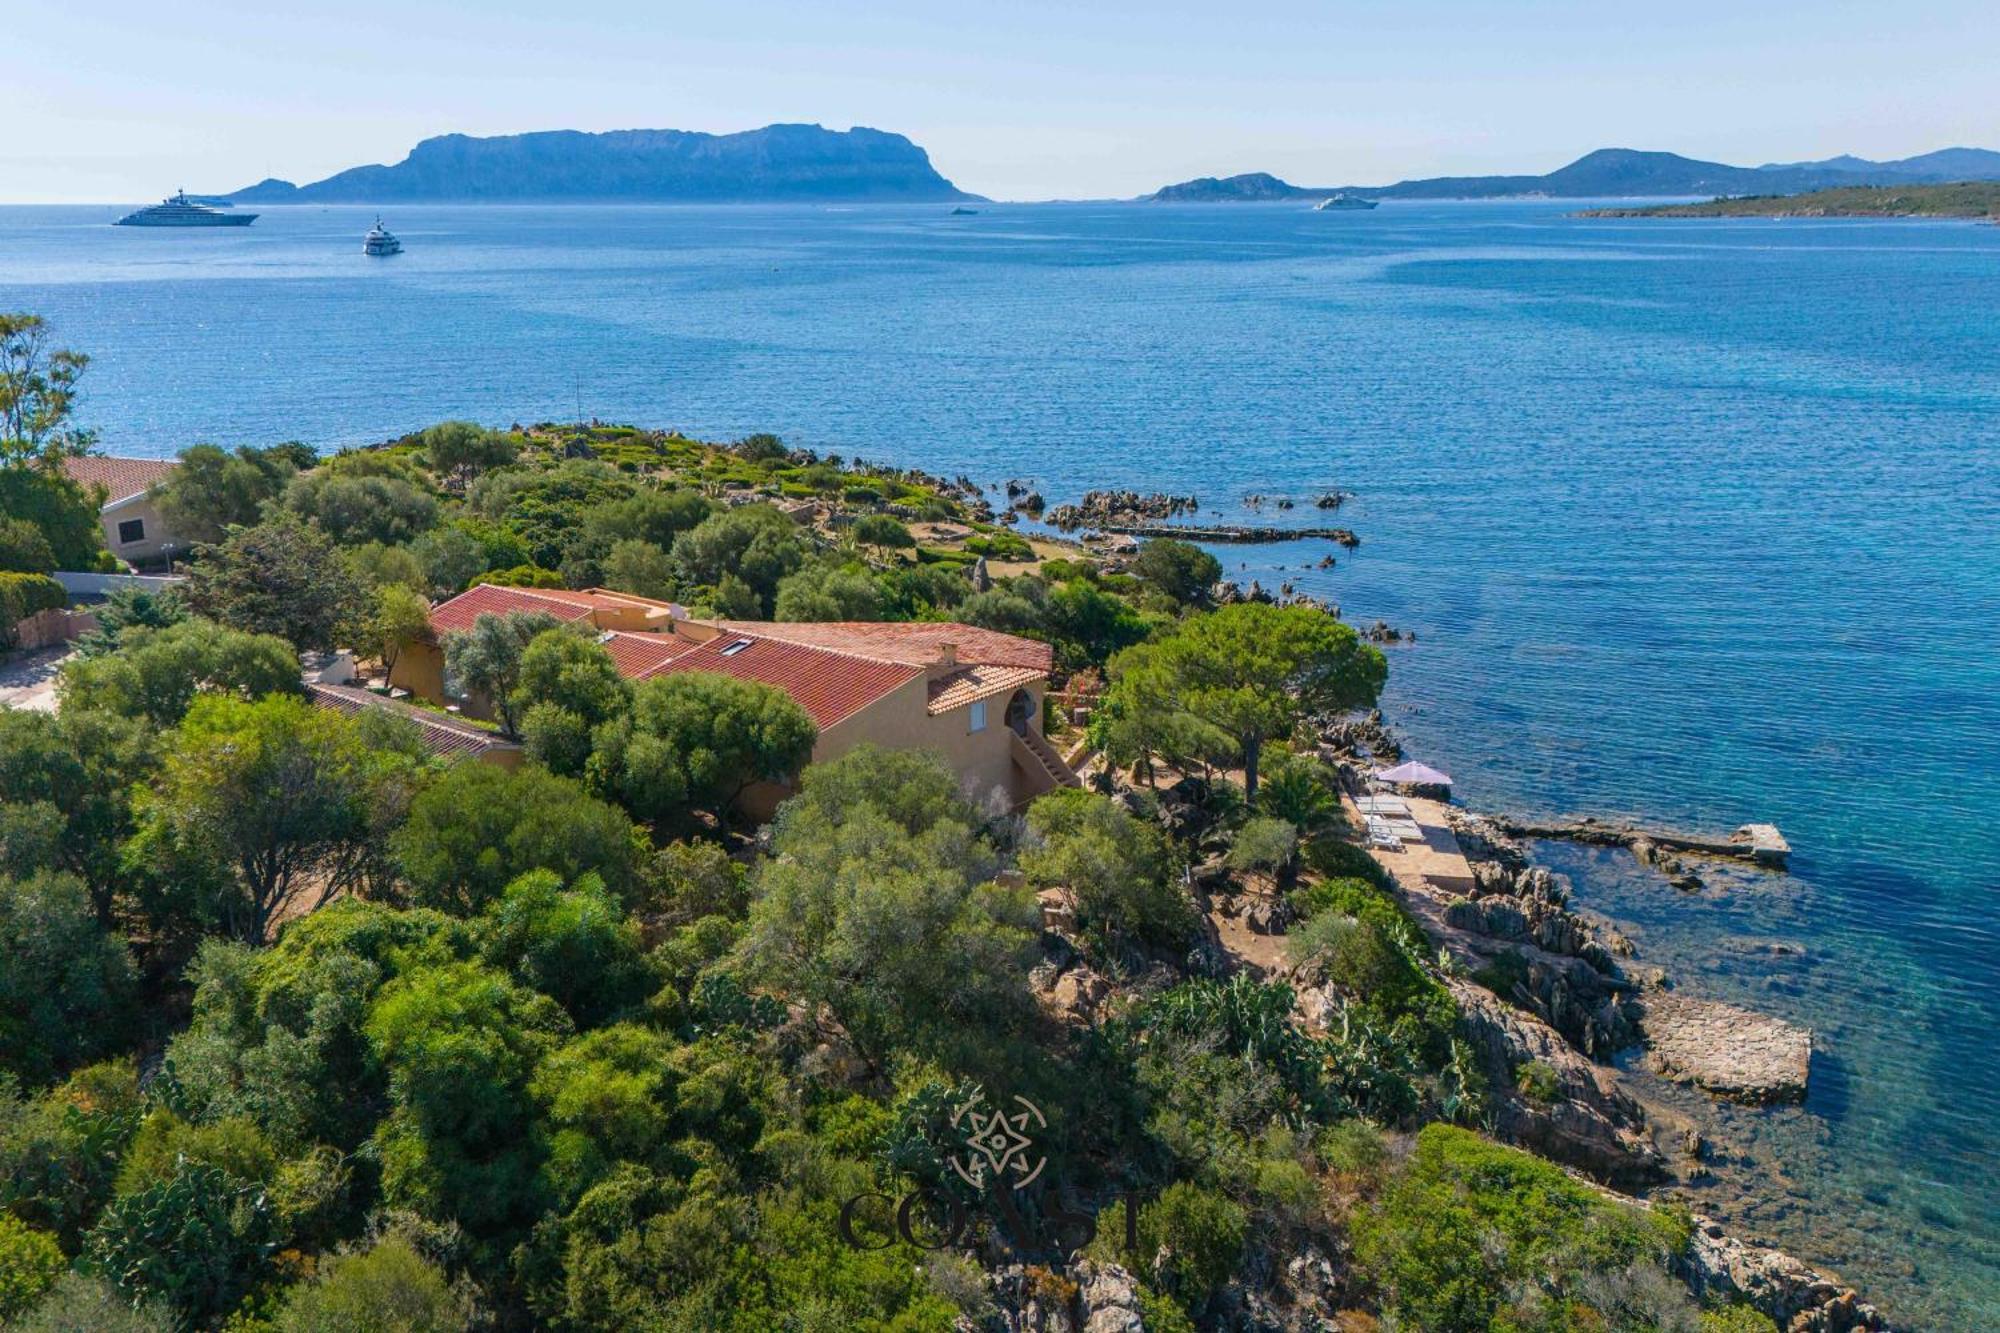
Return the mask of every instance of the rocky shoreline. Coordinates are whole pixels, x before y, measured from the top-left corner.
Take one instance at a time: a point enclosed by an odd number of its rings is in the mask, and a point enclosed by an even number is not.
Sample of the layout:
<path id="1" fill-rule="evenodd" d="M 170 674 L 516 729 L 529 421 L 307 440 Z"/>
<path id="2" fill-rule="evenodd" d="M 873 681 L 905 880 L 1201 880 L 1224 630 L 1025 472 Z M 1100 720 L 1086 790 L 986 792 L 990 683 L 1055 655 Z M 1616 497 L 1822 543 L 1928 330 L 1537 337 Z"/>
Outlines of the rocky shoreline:
<path id="1" fill-rule="evenodd" d="M 1460 1026 L 1493 1091 L 1491 1133 L 1635 1199 L 1674 1198 L 1683 1183 L 1714 1181 L 1716 1171 L 1754 1172 L 1771 1189 L 1770 1166 L 1718 1148 L 1688 1117 L 1644 1099 L 1658 1089 L 1638 1087 L 1619 1061 L 1749 1112 L 1802 1103 L 1811 1070 L 1812 1033 L 1775 1017 L 1682 993 L 1660 969 L 1639 963 L 1636 948 L 1614 927 L 1573 907 L 1567 880 L 1532 862 L 1524 843 L 1537 838 L 1624 849 L 1671 885 L 1690 892 L 1704 887 L 1702 859 L 1782 870 L 1787 850 L 1774 828 L 1751 825 L 1723 838 L 1593 819 L 1554 822 L 1451 811 L 1447 816 L 1474 873 L 1470 891 L 1450 894 L 1404 884 L 1404 902 L 1450 963 L 1446 984 L 1460 1012 Z M 1849 1333 L 1889 1329 L 1887 1317 L 1837 1278 L 1696 1211 L 1679 1274 L 1696 1296 L 1751 1303 L 1789 1333 Z M 1266 541 L 1321 537 L 1352 547 L 1360 539 L 1346 530 L 1195 525 L 1199 497 L 1089 491 L 1078 504 L 1047 508 L 1038 492 L 1009 483 L 1011 507 L 1061 530 L 1218 541 Z M 1379 713 L 1329 722 L 1322 730 L 1323 755 L 1358 772 L 1401 757 L 1403 747 Z M 1067 975 L 1050 983 L 1057 1009 L 1091 1012 L 1103 1001 L 1098 988 Z M 1332 997 L 1301 986 L 1298 1010 L 1309 1028 L 1332 1020 Z M 1280 935 L 1284 922 L 1245 920 L 1250 936 Z M 1115 1300 L 1103 1310 L 1105 1328 L 1128 1327 Z M 1244 504 L 1291 509 L 1291 500 L 1254 495 Z M 1404 638 L 1382 624 L 1367 637 L 1392 644 Z M 1317 507 L 1337 508 L 1338 492 Z"/>
<path id="2" fill-rule="evenodd" d="M 1447 818 L 1474 872 L 1471 891 L 1455 895 L 1403 881 L 1405 903 L 1459 973 L 1447 982 L 1495 1096 L 1494 1133 L 1637 1199 L 1710 1174 L 1713 1145 L 1681 1117 L 1657 1112 L 1635 1094 L 1612 1059 L 1638 1052 L 1644 1068 L 1743 1106 L 1769 1106 L 1802 1100 L 1810 1068 L 1811 1033 L 1767 1015 L 1681 994 L 1661 972 L 1637 965 L 1635 946 L 1613 927 L 1575 911 L 1564 879 L 1533 863 L 1509 822 L 1447 807 Z M 1886 1317 L 1843 1282 L 1781 1251 L 1746 1240 L 1698 1213 L 1680 1275 L 1697 1294 L 1747 1301 L 1789 1333 L 1847 1333 L 1889 1329 Z M 1329 756 L 1349 760 L 1359 748 L 1373 760 L 1401 748 L 1379 717 L 1328 728 Z"/>

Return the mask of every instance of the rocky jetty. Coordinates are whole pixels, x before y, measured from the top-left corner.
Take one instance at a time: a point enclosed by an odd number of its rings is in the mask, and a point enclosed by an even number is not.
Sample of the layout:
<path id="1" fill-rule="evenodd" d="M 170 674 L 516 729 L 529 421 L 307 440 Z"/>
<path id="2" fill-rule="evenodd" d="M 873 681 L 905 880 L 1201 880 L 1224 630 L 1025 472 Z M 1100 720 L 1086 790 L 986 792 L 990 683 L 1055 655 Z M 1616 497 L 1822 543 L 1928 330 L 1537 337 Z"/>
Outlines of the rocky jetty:
<path id="1" fill-rule="evenodd" d="M 1587 845 L 1628 847 L 1647 864 L 1659 864 L 1659 858 L 1674 853 L 1750 862 L 1771 869 L 1784 869 L 1790 849 L 1774 826 L 1767 824 L 1745 824 L 1727 836 L 1720 837 L 1664 830 L 1646 830 L 1628 822 L 1614 823 L 1587 817 L 1572 821 L 1538 820 L 1491 815 L 1488 821 L 1512 837 L 1571 841 Z"/>
<path id="2" fill-rule="evenodd" d="M 1811 1032 L 1783 1021 L 1723 1003 L 1686 996 L 1669 990 L 1647 989 L 1638 1003 L 1649 1065 L 1662 1076 L 1695 1085 L 1719 1096 L 1754 1105 L 1802 1101 L 1807 1087 L 1811 1050 Z"/>

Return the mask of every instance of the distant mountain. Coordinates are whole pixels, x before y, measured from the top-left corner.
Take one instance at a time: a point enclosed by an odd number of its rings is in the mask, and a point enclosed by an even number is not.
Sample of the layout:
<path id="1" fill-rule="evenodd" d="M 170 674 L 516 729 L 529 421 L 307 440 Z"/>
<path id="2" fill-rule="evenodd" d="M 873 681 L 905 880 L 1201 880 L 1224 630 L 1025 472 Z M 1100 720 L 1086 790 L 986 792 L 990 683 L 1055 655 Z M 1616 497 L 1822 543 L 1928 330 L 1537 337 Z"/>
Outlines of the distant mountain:
<path id="1" fill-rule="evenodd" d="M 1385 186 L 1298 187 L 1263 172 L 1217 180 L 1211 177 L 1170 186 L 1143 198 L 1167 202 L 1208 202 L 1315 197 L 1342 191 L 1377 198 L 1426 199 L 1543 196 L 1557 198 L 1758 195 L 1797 193 L 1842 186 L 2000 179 L 2000 152 L 1956 147 L 1893 162 L 1873 162 L 1849 156 L 1819 161 L 1748 168 L 1691 159 L 1670 153 L 1613 148 L 1598 150 L 1541 177 L 1516 175 L 1412 179 Z"/>
<path id="2" fill-rule="evenodd" d="M 2000 152 L 1976 148 L 1952 147 L 1900 160 L 1873 161 L 1849 154 L 1818 161 L 1768 165 L 1758 170 L 1824 169 L 1881 178 L 1890 177 L 1900 180 L 1940 182 L 2000 179 Z"/>
<path id="3" fill-rule="evenodd" d="M 400 164 L 359 166 L 303 187 L 272 178 L 224 197 L 246 203 L 449 201 L 655 201 L 696 202 L 862 200 L 973 200 L 934 170 L 925 151 L 902 135 L 858 127 L 839 133 L 817 125 L 781 124 L 725 135 L 670 130 L 550 131 L 485 138 L 454 134 L 422 140 Z"/>

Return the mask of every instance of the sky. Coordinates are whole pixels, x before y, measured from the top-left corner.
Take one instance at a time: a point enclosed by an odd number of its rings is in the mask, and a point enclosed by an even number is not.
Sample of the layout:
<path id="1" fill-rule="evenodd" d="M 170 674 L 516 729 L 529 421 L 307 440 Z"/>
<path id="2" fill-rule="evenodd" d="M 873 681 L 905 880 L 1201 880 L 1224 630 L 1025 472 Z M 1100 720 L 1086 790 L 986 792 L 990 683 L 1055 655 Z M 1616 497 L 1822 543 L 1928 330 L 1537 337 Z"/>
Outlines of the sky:
<path id="1" fill-rule="evenodd" d="M 1829 0 L 1686 0 L 1670 7 L 1574 0 L 1057 0 L 459 0 L 88 0 L 0 0 L 0 202 L 124 202 L 236 188 L 272 175 L 304 183 L 360 163 L 397 161 L 427 135 L 564 129 L 667 128 L 729 132 L 787 120 L 904 132 L 961 188 L 1003 199 L 1126 197 L 1194 176 L 1266 169 L 1303 185 L 1373 184 L 1439 174 L 1544 173 L 1600 146 L 1658 149 L 1743 165 L 1831 156 L 1901 157 L 1953 144 L 2000 148 L 2000 5 L 1991 0 L 1909 0 L 1897 6 Z"/>

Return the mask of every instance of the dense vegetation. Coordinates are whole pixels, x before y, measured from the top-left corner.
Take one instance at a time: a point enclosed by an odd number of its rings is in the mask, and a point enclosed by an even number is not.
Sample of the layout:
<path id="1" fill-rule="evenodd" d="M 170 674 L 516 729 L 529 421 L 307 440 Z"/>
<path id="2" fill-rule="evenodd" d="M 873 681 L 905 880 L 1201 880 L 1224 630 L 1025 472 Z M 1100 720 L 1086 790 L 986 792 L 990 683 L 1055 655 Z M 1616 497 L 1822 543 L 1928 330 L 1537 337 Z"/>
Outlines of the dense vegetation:
<path id="1" fill-rule="evenodd" d="M 621 428 L 498 434 L 450 422 L 392 446 L 317 462 L 293 449 L 192 452 L 162 502 L 211 533 L 181 594 L 119 594 L 61 675 L 59 714 L 0 712 L 0 1316 L 28 1329 L 946 1329 L 995 1317 L 1008 1262 L 1048 1299 L 1073 1297 L 1056 1239 L 991 1212 L 950 1171 L 953 1111 L 981 1090 L 1035 1102 L 1048 1179 L 1018 1205 L 1032 1220 L 1095 1215 L 1091 1257 L 1130 1269 L 1149 1329 L 1241 1325 L 1263 1310 L 1291 1255 L 1315 1255 L 1328 1274 L 1317 1308 L 1407 1329 L 1692 1329 L 1697 1312 L 1665 1272 L 1686 1231 L 1473 1134 L 1488 1103 L 1427 944 L 1372 861 L 1349 843 L 1332 772 L 1294 743 L 1316 713 L 1368 705 L 1383 681 L 1382 656 L 1319 609 L 1211 605 L 1214 562 L 1163 542 L 1121 574 L 970 520 L 968 497 L 937 480 L 817 459 L 760 436 L 726 449 Z M 531 756 L 520 770 L 436 760 L 399 715 L 316 710 L 301 696 L 299 650 L 341 642 L 385 660 L 422 630 L 424 602 L 480 580 L 636 586 L 732 614 L 950 615 L 1047 639 L 1076 690 L 1109 675 L 1095 730 L 1122 768 L 1012 814 L 974 804 L 939 755 L 863 747 L 813 768 L 765 830 L 741 828 L 732 801 L 746 783 L 799 768 L 813 725 L 785 694 L 727 678 L 684 675 L 631 687 L 595 641 L 534 618 L 488 618 L 446 645 L 452 670 L 486 690 Z M 1260 981 L 1206 941 L 1197 862 L 1294 913 L 1288 978 Z M 848 1201 L 919 1194 L 921 1241 L 957 1206 L 976 1217 L 959 1246 L 926 1249 Z M 943 518 L 1029 566 L 976 587 L 972 554 L 914 537 L 910 525 Z M 1052 1006 L 1043 974 L 1062 969 L 1110 993 L 1101 1013 Z M 819 500 L 819 522 L 726 495 Z M 1297 1001 L 1309 987 L 1329 1017 L 1307 1027 Z"/>

